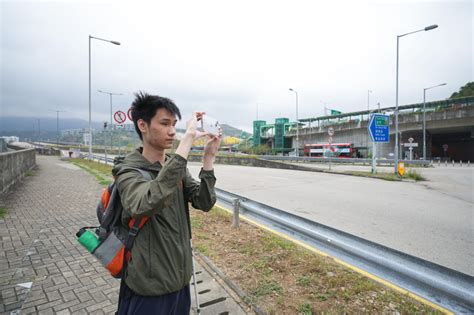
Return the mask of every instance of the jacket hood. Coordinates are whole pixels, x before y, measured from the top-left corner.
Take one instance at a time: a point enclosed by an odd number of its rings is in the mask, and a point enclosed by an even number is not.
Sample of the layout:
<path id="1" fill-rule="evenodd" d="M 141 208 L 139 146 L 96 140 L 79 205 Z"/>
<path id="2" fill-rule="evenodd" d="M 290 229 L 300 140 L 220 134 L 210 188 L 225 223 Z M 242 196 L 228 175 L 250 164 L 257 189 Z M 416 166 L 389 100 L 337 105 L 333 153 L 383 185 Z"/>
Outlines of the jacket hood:
<path id="1" fill-rule="evenodd" d="M 152 171 L 157 172 L 161 170 L 162 166 L 159 162 L 151 163 L 143 157 L 142 153 L 144 148 L 140 147 L 124 157 L 122 156 L 116 157 L 114 160 L 114 166 L 112 171 L 112 175 L 115 176 L 122 170 L 129 168 L 138 168 L 144 170 Z M 170 154 L 166 154 L 166 160 L 170 158 Z"/>

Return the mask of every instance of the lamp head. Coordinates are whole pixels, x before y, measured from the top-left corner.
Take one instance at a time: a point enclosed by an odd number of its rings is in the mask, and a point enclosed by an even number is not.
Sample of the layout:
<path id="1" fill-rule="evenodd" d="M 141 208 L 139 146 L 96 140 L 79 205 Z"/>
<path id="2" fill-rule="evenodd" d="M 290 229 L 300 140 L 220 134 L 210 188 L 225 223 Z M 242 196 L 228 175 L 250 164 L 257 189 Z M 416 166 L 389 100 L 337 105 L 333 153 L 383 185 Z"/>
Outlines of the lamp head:
<path id="1" fill-rule="evenodd" d="M 109 41 L 112 43 L 116 45 L 121 45 L 120 42 L 114 41 Z"/>
<path id="2" fill-rule="evenodd" d="M 428 31 L 434 29 L 438 27 L 438 25 L 434 24 L 435 25 L 431 25 L 424 28 L 425 31 Z"/>

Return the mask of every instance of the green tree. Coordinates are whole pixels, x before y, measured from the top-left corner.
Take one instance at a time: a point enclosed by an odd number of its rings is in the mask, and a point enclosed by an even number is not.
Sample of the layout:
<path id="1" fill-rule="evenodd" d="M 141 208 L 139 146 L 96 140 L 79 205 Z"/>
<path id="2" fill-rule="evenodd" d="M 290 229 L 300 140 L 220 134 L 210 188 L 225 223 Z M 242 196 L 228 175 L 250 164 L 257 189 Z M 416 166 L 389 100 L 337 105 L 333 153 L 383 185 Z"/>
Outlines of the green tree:
<path id="1" fill-rule="evenodd" d="M 468 82 L 467 84 L 460 88 L 459 92 L 455 92 L 451 95 L 450 99 L 454 98 L 463 97 L 474 96 L 474 82 Z"/>

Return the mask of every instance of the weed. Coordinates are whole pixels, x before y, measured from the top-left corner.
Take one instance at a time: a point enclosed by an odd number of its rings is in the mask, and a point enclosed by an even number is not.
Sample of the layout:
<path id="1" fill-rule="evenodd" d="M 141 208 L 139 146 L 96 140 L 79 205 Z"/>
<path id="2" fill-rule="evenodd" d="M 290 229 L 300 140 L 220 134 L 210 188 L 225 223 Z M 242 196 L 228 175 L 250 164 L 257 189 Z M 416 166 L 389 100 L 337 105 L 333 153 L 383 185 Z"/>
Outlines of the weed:
<path id="1" fill-rule="evenodd" d="M 191 224 L 192 228 L 200 228 L 202 227 L 202 223 L 200 219 L 196 217 L 192 217 L 191 220 Z"/>
<path id="2" fill-rule="evenodd" d="M 210 255 L 209 254 L 209 251 L 207 246 L 205 245 L 199 244 L 195 246 L 198 251 L 202 254 L 206 256 Z"/>
<path id="3" fill-rule="evenodd" d="M 265 234 L 262 238 L 263 243 L 266 250 L 273 250 L 279 248 L 286 250 L 291 250 L 295 248 L 295 244 L 282 238 L 275 236 L 271 234 Z"/>
<path id="4" fill-rule="evenodd" d="M 263 280 L 257 287 L 252 290 L 251 289 L 251 294 L 257 297 L 259 297 L 267 295 L 274 293 L 280 294 L 284 291 L 282 287 L 277 281 L 273 280 Z"/>
<path id="5" fill-rule="evenodd" d="M 213 207 L 211 210 L 211 212 L 214 216 L 219 217 L 224 217 L 226 218 L 231 216 L 231 214 L 225 210 L 222 209 L 218 207 Z"/>
<path id="6" fill-rule="evenodd" d="M 103 186 L 107 186 L 111 184 L 113 182 L 110 180 L 102 179 L 104 180 L 100 180 L 99 183 L 99 184 Z"/>
<path id="7" fill-rule="evenodd" d="M 0 218 L 3 218 L 7 212 L 7 209 L 6 209 L 2 207 L 0 207 Z"/>
<path id="8" fill-rule="evenodd" d="M 25 176 L 32 176 L 35 174 L 31 171 L 27 171 L 25 174 Z"/>
<path id="9" fill-rule="evenodd" d="M 418 181 L 425 180 L 423 176 L 420 175 L 416 170 L 412 170 L 410 169 L 406 174 L 405 176 L 416 181 Z"/>
<path id="10" fill-rule="evenodd" d="M 311 305 L 309 305 L 311 304 L 306 302 L 302 304 L 298 307 L 298 314 L 305 315 L 311 315 L 313 314 Z"/>
<path id="11" fill-rule="evenodd" d="M 302 286 L 305 287 L 309 286 L 311 282 L 311 278 L 308 276 L 302 276 L 298 278 L 297 279 L 297 283 Z"/>

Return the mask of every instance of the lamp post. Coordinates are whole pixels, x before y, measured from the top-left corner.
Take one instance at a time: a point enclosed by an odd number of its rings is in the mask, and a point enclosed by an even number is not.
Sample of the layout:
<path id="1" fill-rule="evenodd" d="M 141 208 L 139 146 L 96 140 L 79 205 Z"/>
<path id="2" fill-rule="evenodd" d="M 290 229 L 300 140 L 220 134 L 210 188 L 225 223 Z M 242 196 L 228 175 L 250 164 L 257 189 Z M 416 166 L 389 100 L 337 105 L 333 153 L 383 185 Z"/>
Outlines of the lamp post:
<path id="1" fill-rule="evenodd" d="M 52 111 L 53 111 L 57 113 L 57 145 L 59 145 L 59 113 L 61 112 L 65 112 L 65 111 L 50 109 L 47 110 Z"/>
<path id="2" fill-rule="evenodd" d="M 372 93 L 372 90 L 368 90 L 367 97 L 367 107 L 368 105 L 367 109 L 369 112 L 370 108 L 370 93 Z"/>
<path id="3" fill-rule="evenodd" d="M 91 115 L 91 39 L 95 39 L 111 43 L 115 45 L 120 45 L 120 43 L 116 41 L 113 41 L 100 38 L 89 35 L 89 161 L 92 157 L 92 136 Z"/>
<path id="4" fill-rule="evenodd" d="M 442 83 L 442 84 L 437 85 L 426 88 L 424 88 L 423 93 L 423 160 L 426 160 L 426 116 L 425 108 L 426 100 L 426 92 L 427 90 L 446 85 L 446 83 Z"/>
<path id="5" fill-rule="evenodd" d="M 394 166 L 395 174 L 398 174 L 398 162 L 399 158 L 398 141 L 398 96 L 399 74 L 399 39 L 402 37 L 419 32 L 424 31 L 428 31 L 434 29 L 438 27 L 438 25 L 431 25 L 422 29 L 404 34 L 400 35 L 397 35 L 397 42 L 396 65 L 396 98 L 395 121 L 395 137 L 394 160 Z"/>
<path id="6" fill-rule="evenodd" d="M 299 130 L 298 113 L 298 92 L 291 88 L 289 90 L 295 93 L 296 99 L 296 124 L 297 122 L 296 131 L 296 146 L 295 151 L 297 158 L 299 155 Z"/>
<path id="7" fill-rule="evenodd" d="M 124 95 L 121 93 L 115 93 L 99 90 L 98 91 L 98 92 L 106 94 L 109 94 L 110 98 L 110 126 L 109 124 L 110 132 L 110 146 L 112 150 L 112 128 L 113 124 L 112 117 L 113 110 L 112 109 L 112 95 Z"/>

